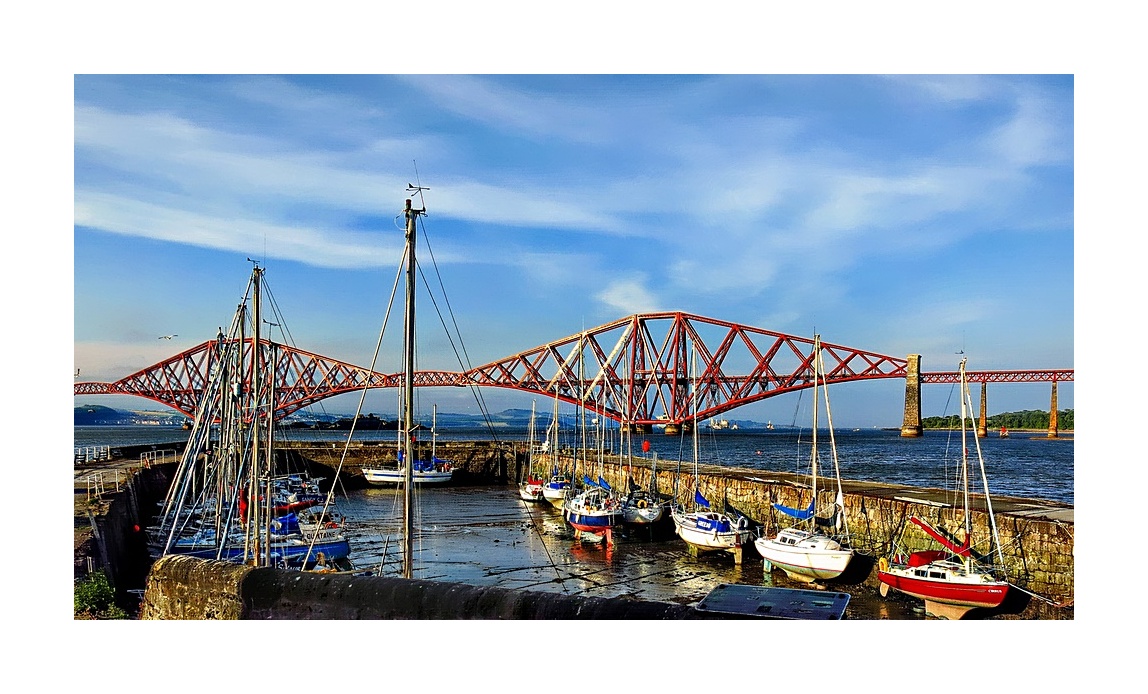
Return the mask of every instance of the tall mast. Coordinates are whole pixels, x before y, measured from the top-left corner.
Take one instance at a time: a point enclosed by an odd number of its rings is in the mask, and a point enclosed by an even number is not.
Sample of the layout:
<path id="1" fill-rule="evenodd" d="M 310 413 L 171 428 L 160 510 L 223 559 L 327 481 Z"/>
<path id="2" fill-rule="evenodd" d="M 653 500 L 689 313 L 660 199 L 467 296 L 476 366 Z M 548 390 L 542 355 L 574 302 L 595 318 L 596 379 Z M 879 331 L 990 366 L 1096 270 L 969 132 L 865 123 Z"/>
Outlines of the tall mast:
<path id="1" fill-rule="evenodd" d="M 260 311 L 261 296 L 260 285 L 261 269 L 256 265 L 253 271 L 253 330 L 251 354 L 252 368 L 250 403 L 251 403 L 251 423 L 253 435 L 250 475 L 248 513 L 248 531 L 254 534 L 254 563 L 260 566 L 261 542 L 259 530 L 261 526 L 259 496 L 260 430 L 259 432 L 258 411 L 261 385 L 260 380 L 259 349 L 261 310 Z"/>
<path id="2" fill-rule="evenodd" d="M 818 434 L 817 430 L 818 418 L 818 413 L 820 405 L 819 398 L 818 380 L 820 352 L 820 338 L 816 333 L 814 337 L 813 354 L 814 382 L 812 428 L 811 461 L 811 479 L 813 510 L 813 529 L 816 529 L 817 491 L 817 465 L 818 461 L 817 448 Z"/>
<path id="3" fill-rule="evenodd" d="M 698 389 L 696 369 L 697 354 L 695 347 L 690 364 L 691 382 L 693 390 L 692 404 L 693 416 L 692 438 L 695 473 L 695 494 L 694 505 L 696 510 L 698 504 L 697 499 L 698 489 L 700 481 L 699 470 L 699 439 L 697 423 L 698 399 Z"/>
<path id="4" fill-rule="evenodd" d="M 416 267 L 415 256 L 417 216 L 425 211 L 412 209 L 412 201 L 408 198 L 405 202 L 407 260 L 406 287 L 405 358 L 403 396 L 404 414 L 404 519 L 403 578 L 412 578 L 413 550 L 412 528 L 413 524 L 412 496 L 414 459 L 414 452 L 412 438 L 414 430 L 413 407 L 413 386 L 415 315 L 415 277 Z"/>
<path id="5" fill-rule="evenodd" d="M 965 533 L 966 543 L 970 535 L 971 525 L 969 507 L 968 462 L 968 452 L 966 438 L 966 419 L 968 410 L 966 409 L 967 387 L 965 367 L 967 358 L 962 358 L 960 365 L 961 430 L 961 441 L 962 451 L 961 462 L 962 466 L 961 473 L 961 478 L 963 486 L 964 516 Z M 966 567 L 971 563 L 971 554 L 966 554 L 965 559 Z"/>

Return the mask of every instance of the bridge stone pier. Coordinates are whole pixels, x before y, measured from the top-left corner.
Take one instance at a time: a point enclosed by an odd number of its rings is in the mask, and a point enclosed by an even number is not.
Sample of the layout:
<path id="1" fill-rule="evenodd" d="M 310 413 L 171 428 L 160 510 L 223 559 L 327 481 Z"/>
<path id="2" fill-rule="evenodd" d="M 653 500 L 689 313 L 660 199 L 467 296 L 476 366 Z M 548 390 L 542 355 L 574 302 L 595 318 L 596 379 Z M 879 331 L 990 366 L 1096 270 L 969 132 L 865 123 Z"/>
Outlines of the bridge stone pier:
<path id="1" fill-rule="evenodd" d="M 903 422 L 901 433 L 901 437 L 921 437 L 922 433 L 920 373 L 921 354 L 911 354 L 907 356 L 906 377 L 905 404 Z"/>

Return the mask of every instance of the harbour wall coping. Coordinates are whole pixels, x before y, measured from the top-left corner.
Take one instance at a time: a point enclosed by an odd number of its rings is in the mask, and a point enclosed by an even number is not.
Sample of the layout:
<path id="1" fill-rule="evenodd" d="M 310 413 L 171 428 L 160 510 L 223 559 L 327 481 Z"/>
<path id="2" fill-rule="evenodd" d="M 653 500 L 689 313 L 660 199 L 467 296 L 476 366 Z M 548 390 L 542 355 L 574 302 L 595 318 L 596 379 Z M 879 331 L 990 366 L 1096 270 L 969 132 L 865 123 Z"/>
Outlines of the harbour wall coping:
<path id="1" fill-rule="evenodd" d="M 597 598 L 435 581 L 334 573 L 321 573 L 251 567 L 228 562 L 173 555 L 156 560 L 149 575 L 140 614 L 140 619 L 189 620 L 214 619 L 256 620 L 279 619 L 328 619 L 351 620 L 382 619 L 467 619 L 484 620 L 493 619 L 618 620 L 727 619 L 731 616 L 701 612 L 690 606 L 622 598 Z"/>

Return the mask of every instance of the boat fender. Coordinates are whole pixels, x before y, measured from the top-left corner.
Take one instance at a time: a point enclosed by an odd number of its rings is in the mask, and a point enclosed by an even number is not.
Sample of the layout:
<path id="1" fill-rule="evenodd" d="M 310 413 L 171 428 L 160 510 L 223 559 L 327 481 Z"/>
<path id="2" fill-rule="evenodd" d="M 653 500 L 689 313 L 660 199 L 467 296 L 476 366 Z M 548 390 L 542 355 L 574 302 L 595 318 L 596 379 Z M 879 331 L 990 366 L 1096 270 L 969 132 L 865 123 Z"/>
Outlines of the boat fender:
<path id="1" fill-rule="evenodd" d="M 338 524 L 332 521 L 330 521 L 326 523 L 325 527 L 329 529 L 334 529 L 338 527 Z"/>
<path id="2" fill-rule="evenodd" d="M 889 562 L 887 558 L 881 557 L 878 563 L 878 567 L 881 572 L 887 573 L 889 569 Z"/>

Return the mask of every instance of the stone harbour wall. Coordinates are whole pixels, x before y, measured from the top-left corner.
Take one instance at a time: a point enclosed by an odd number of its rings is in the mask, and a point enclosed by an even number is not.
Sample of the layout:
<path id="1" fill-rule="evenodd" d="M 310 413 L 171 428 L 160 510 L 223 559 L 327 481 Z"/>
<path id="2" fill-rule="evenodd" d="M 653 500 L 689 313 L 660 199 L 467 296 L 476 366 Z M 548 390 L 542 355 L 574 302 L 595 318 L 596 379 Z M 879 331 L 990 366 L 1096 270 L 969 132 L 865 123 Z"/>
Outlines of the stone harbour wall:
<path id="1" fill-rule="evenodd" d="M 964 517 L 951 491 L 913 488 L 865 482 L 843 483 L 845 515 L 855 548 L 874 557 L 939 548 L 939 544 L 909 519 L 915 515 L 952 538 L 964 538 Z M 1005 566 L 1009 567 L 1009 582 L 1058 604 L 1072 604 L 1074 593 L 1074 523 L 1041 516 L 1033 507 L 1044 509 L 1052 502 L 1032 503 L 1028 499 L 992 499 Z M 809 506 L 809 488 L 794 475 L 750 469 L 704 466 L 698 477 L 699 491 L 720 511 L 725 501 L 760 524 L 762 533 L 772 533 L 791 524 L 792 519 L 773 508 L 773 502 L 798 509 Z M 657 489 L 666 494 L 678 488 L 680 498 L 688 498 L 694 485 L 693 473 L 657 470 Z M 990 538 L 990 522 L 982 497 L 975 497 L 971 517 L 973 538 Z M 605 463 L 604 479 L 618 490 L 626 489 L 627 470 L 617 463 Z M 648 488 L 651 480 L 651 467 L 644 461 L 628 470 L 637 485 Z M 1054 608 L 1039 599 L 1033 599 L 1031 609 L 1035 615 Z M 819 490 L 820 501 L 828 505 L 836 494 L 836 488 Z M 865 581 L 878 586 L 875 571 Z M 1052 504 L 1070 510 L 1070 505 Z M 569 465 L 569 458 L 559 463 Z"/>
<path id="2" fill-rule="evenodd" d="M 466 585 L 459 583 L 333 573 L 329 574 L 251 567 L 227 562 L 172 555 L 156 561 L 149 576 L 140 613 L 140 619 L 192 620 L 211 619 L 330 619 L 351 620 L 374 619 L 611 619 L 726 619 L 730 616 L 701 612 L 690 606 L 622 598 L 599 598 Z"/>

